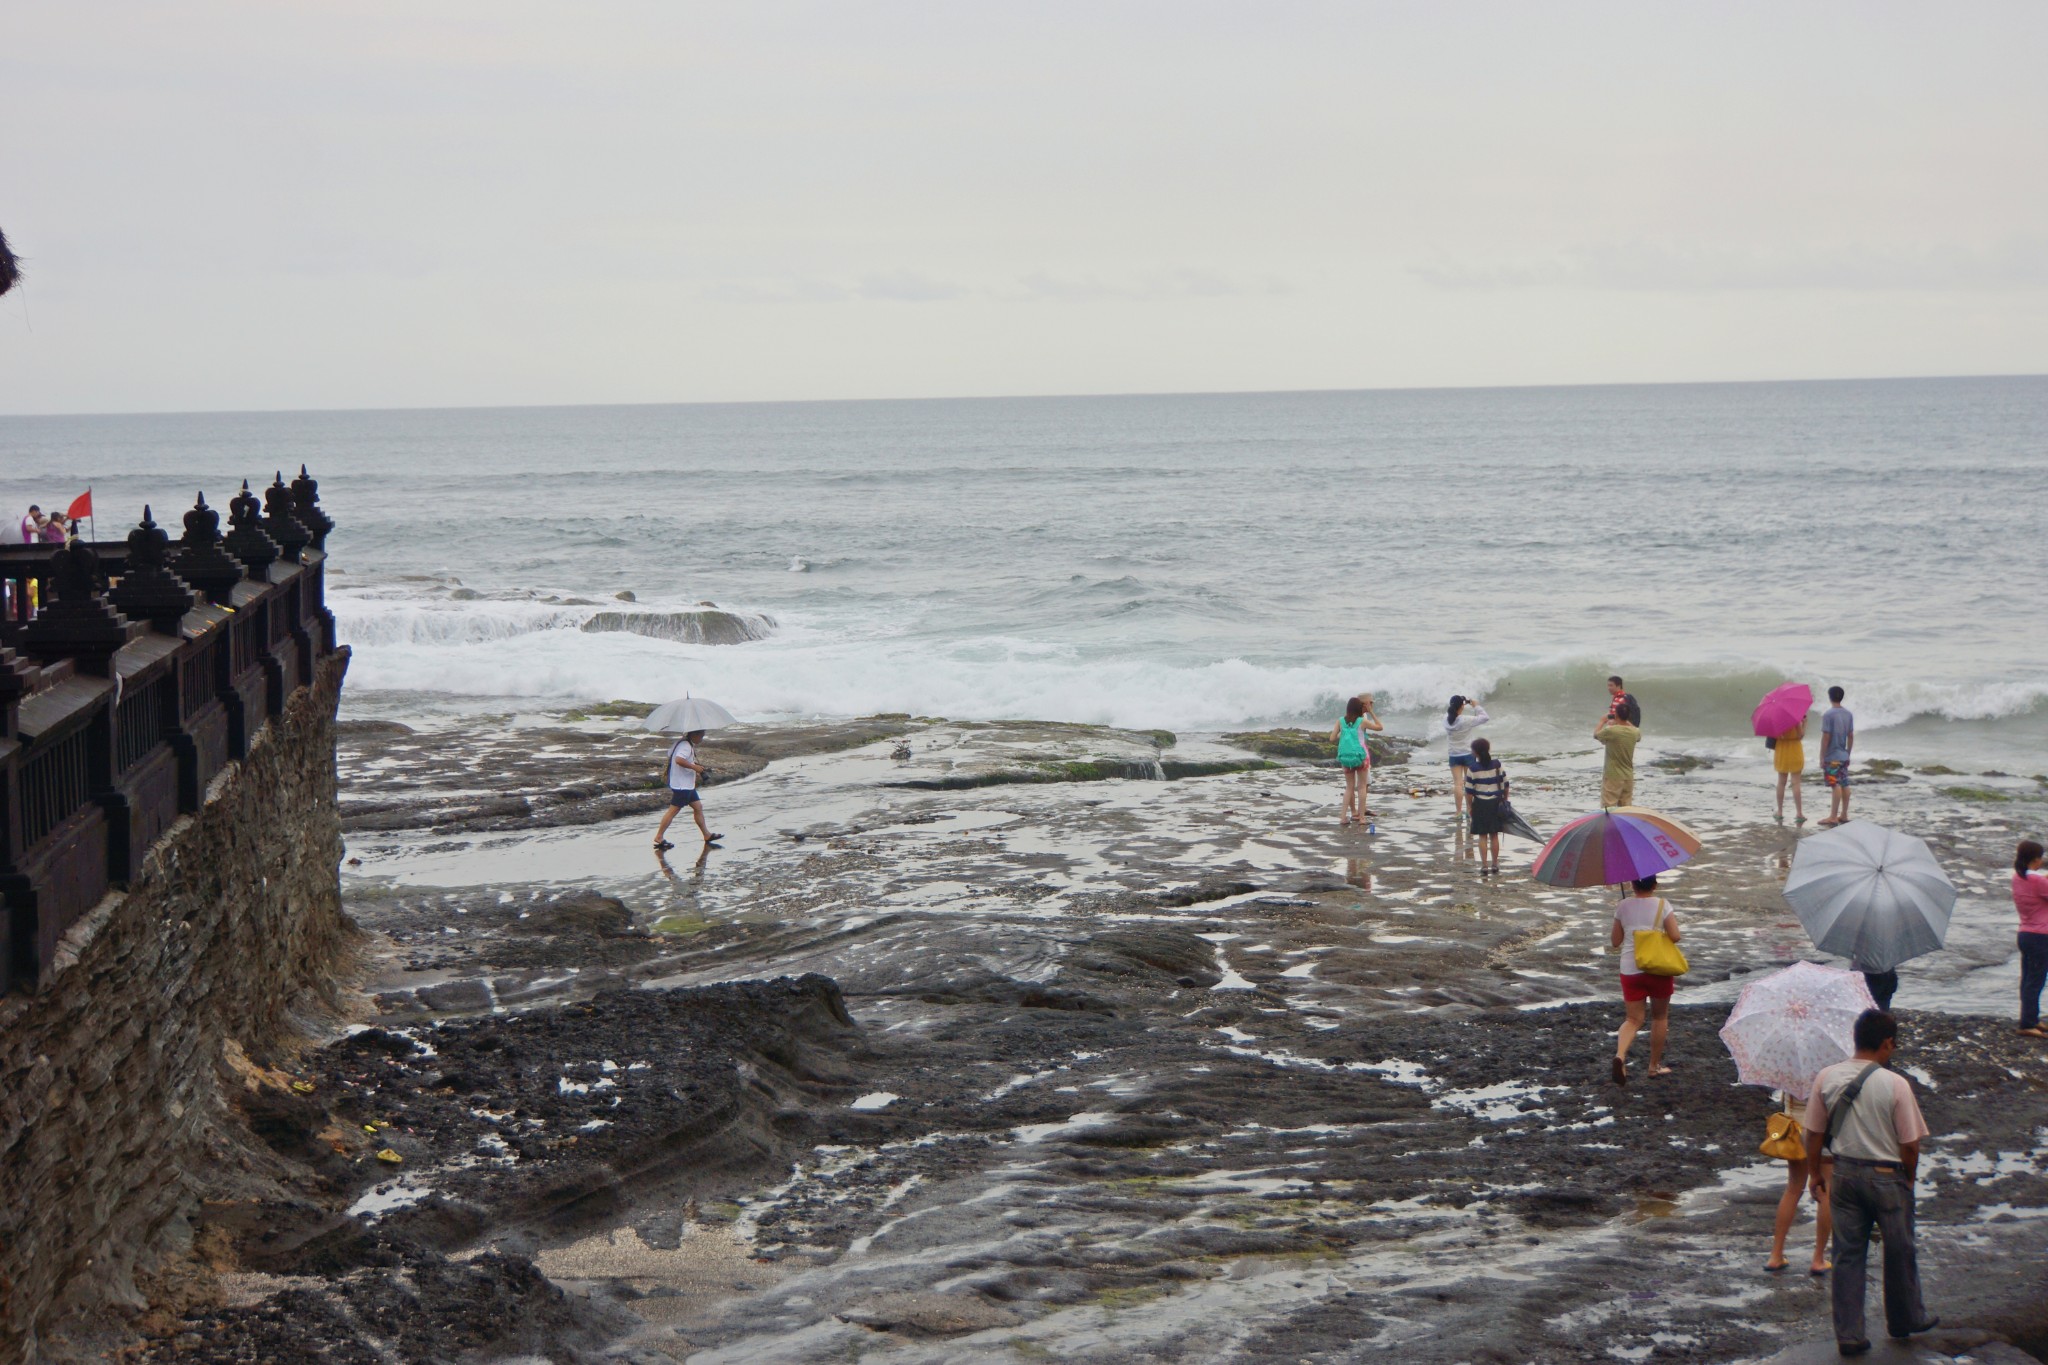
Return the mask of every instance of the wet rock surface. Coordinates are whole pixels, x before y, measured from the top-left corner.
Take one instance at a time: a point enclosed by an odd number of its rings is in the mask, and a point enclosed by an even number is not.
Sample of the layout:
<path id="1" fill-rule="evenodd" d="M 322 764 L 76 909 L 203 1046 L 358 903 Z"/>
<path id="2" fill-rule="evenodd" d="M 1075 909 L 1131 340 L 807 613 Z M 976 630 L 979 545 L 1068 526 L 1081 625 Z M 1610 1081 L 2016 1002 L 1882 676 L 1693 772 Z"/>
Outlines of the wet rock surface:
<path id="1" fill-rule="evenodd" d="M 636 709 L 613 706 L 574 713 L 585 723 L 514 726 L 502 717 L 464 725 L 459 741 L 388 719 L 357 719 L 341 722 L 342 820 L 344 831 L 504 831 L 592 824 L 667 806 L 663 760 L 674 738 L 640 729 Z M 876 719 L 760 732 L 730 731 L 706 742 L 701 760 L 711 771 L 701 781 L 706 788 L 752 775 L 776 759 L 857 747 L 903 731 L 900 721 Z"/>
<path id="2" fill-rule="evenodd" d="M 1671 886 L 1695 966 L 1673 1015 L 1672 1076 L 1613 1086 L 1606 1071 L 1617 1016 L 1600 896 L 1474 876 L 1432 770 L 1376 782 L 1377 838 L 1335 829 L 1335 783 L 1307 761 L 1208 778 L 905 790 L 905 767 L 1053 745 L 1043 726 L 1005 736 L 905 719 L 866 747 L 797 756 L 706 794 L 729 847 L 674 867 L 644 850 L 650 820 L 520 833 L 358 834 L 349 908 L 385 944 L 372 1027 L 308 1057 L 299 1111 L 265 1119 L 279 1149 L 314 1170 L 297 1209 L 245 1209 L 234 1227 L 246 1303 L 198 1310 L 154 1347 L 164 1359 L 241 1360 L 290 1294 L 341 1360 L 360 1345 L 386 1359 L 683 1359 L 1485 1360 L 1754 1359 L 1826 1334 L 1825 1282 L 1760 1274 L 1783 1168 L 1756 1155 L 1770 1096 L 1740 1087 L 1714 1032 L 1744 978 L 1809 950 L 1774 893 L 1798 833 L 1757 823 L 1741 789 L 1713 770 L 1658 778 L 1657 802 L 1700 825 L 1711 849 Z M 2000 887 L 1971 873 L 2011 832 L 1916 780 L 1884 792 L 1955 868 L 1967 895 L 1946 953 L 1901 986 L 1908 1066 L 1934 1130 L 1920 1184 L 1923 1262 L 1936 1312 L 2027 1343 L 2048 1292 L 2039 1251 L 2048 1060 L 2006 1021 L 1917 1007 L 2004 993 L 2004 920 L 1973 918 Z M 531 1266 L 499 1342 L 410 1348 L 352 1305 L 348 1285 L 415 1282 L 421 1264 Z M 1523 760 L 1516 803 L 1550 829 L 1587 800 L 1598 770 Z M 1197 761 L 1245 751 L 1180 735 L 1171 749 Z M 1081 734 L 1053 753 L 1106 752 L 1135 739 Z M 416 1293 L 417 1322 L 444 1311 Z"/>

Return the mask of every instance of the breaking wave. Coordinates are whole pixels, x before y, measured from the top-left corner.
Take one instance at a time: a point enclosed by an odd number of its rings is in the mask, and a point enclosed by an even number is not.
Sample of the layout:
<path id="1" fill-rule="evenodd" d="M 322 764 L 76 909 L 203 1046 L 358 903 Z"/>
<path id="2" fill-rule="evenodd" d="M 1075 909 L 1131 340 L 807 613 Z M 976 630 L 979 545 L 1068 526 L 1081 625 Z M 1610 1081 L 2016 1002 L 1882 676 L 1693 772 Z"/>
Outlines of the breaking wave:
<path id="1" fill-rule="evenodd" d="M 907 712 L 966 720 L 1034 719 L 1201 731 L 1271 724 L 1326 724 L 1347 696 L 1364 691 L 1410 735 L 1440 734 L 1442 702 L 1454 691 L 1480 696 L 1499 720 L 1517 718 L 1572 731 L 1604 710 L 1607 666 L 1581 662 L 1487 669 L 1432 663 L 1278 663 L 1229 658 L 1201 661 L 1095 656 L 1071 647 L 1000 636 L 941 641 L 918 635 L 838 637 L 802 625 L 740 648 L 686 638 L 689 612 L 509 614 L 494 605 L 460 628 L 432 613 L 351 618 L 343 637 L 359 646 L 350 687 L 478 696 L 659 701 L 687 691 L 716 696 L 746 718 Z M 1798 674 L 1758 667 L 1686 672 L 1640 667 L 1622 670 L 1659 735 L 1747 739 L 1749 711 L 1764 691 Z M 1971 686 L 1848 680 L 1849 702 L 1865 732 L 1919 720 L 1980 721 L 2048 714 L 2048 678 Z M 650 630 L 597 622 L 613 616 L 647 621 Z M 730 613 L 733 622 L 769 622 L 758 614 Z"/>
<path id="2" fill-rule="evenodd" d="M 725 610 L 708 604 L 682 609 L 601 606 L 590 600 L 495 600 L 451 595 L 436 598 L 333 595 L 330 599 L 341 641 L 363 652 L 394 646 L 457 647 L 491 643 L 550 633 L 630 633 L 682 644 L 727 645 L 764 640 L 776 633 L 777 621 L 763 613 Z"/>

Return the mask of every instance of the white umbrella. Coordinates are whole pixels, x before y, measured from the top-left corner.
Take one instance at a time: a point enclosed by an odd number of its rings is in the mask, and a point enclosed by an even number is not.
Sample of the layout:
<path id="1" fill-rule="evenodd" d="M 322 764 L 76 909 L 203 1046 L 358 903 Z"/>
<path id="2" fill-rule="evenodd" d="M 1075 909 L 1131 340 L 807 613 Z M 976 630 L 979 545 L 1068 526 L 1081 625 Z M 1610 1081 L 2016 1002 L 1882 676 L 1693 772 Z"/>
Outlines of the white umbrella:
<path id="1" fill-rule="evenodd" d="M 1853 821 L 1801 841 L 1782 893 L 1815 943 L 1821 950 L 1848 957 L 1862 969 L 1879 972 L 1942 947 L 1957 892 L 1922 840 L 1864 821 Z"/>
<path id="2" fill-rule="evenodd" d="M 709 730 L 737 724 L 735 718 L 722 706 L 706 699 L 686 697 L 659 705 L 643 720 L 643 727 L 648 730 L 684 734 L 698 730 Z"/>
<path id="3" fill-rule="evenodd" d="M 1745 986 L 1719 1035 L 1738 1065 L 1739 1083 L 1766 1086 L 1803 1098 L 1819 1070 L 1853 1056 L 1852 1030 L 1856 1017 L 1875 1004 L 1863 980 L 1858 974 L 1800 961 Z"/>

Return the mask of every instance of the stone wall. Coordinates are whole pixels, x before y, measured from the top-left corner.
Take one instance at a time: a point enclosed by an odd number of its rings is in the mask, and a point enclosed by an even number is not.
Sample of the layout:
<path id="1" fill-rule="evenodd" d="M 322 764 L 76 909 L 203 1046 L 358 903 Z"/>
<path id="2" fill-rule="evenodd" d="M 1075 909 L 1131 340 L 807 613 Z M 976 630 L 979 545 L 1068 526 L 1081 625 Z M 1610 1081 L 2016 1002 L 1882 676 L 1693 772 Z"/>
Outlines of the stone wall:
<path id="1" fill-rule="evenodd" d="M 311 685 L 296 690 L 241 761 L 216 778 L 199 813 L 179 819 L 150 852 L 127 893 L 112 893 L 67 933 L 50 979 L 32 993 L 0 999 L 0 1361 L 50 1359 L 54 1328 L 145 1305 L 135 1283 L 190 1240 L 190 1218 L 202 1198 L 217 1197 L 234 1154 L 228 1086 L 235 1074 L 288 1056 L 313 1020 L 334 1015 L 342 1004 L 336 982 L 358 933 L 342 911 L 337 873 L 342 850 L 335 791 L 333 721 L 349 651 L 322 658 Z"/>

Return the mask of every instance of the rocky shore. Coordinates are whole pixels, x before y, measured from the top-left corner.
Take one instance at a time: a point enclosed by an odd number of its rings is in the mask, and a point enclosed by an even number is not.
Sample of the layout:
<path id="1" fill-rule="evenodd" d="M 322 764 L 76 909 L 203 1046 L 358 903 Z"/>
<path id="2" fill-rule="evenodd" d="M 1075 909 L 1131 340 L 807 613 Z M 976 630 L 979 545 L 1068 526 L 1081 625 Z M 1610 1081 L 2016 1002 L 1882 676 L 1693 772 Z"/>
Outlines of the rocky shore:
<path id="1" fill-rule="evenodd" d="M 727 845 L 696 862 L 649 851 L 660 741 L 630 726 L 630 707 L 477 722 L 357 717 L 342 735 L 347 906 L 377 947 L 359 1027 L 244 1087 L 243 1118 L 282 1176 L 267 1194 L 209 1207 L 189 1280 L 148 1322 L 147 1361 L 734 1360 L 1467 1361 L 1748 1360 L 1826 1336 L 1824 1282 L 1761 1275 L 1782 1169 L 1755 1154 L 1770 1096 L 1740 1087 L 1714 1033 L 1743 978 L 1811 951 L 1775 895 L 1799 832 L 1769 823 L 1765 777 L 1679 761 L 1645 772 L 1638 796 L 1699 827 L 1709 847 L 1671 886 L 1695 966 L 1673 1017 L 1675 1077 L 1615 1088 L 1604 1070 L 1616 1016 L 1601 896 L 1478 877 L 1452 826 L 1439 765 L 1387 748 L 1374 776 L 1375 836 L 1336 827 L 1336 782 L 1299 735 L 1196 736 L 891 717 L 717 735 L 705 801 Z M 1999 1334 L 2039 1351 L 2047 1332 L 2048 1056 L 2010 1031 L 2010 935 L 1998 862 L 2040 801 L 1969 802 L 1905 773 L 1858 795 L 1867 814 L 1926 833 L 1966 891 L 1948 951 L 1905 973 L 1903 1055 L 1935 1132 L 1922 1173 L 1922 1258 L 1935 1311 L 1979 1330 L 1934 1343 L 1958 1355 Z M 1517 805 L 1546 830 L 1586 807 L 1598 773 L 1587 755 L 1516 755 Z"/>

